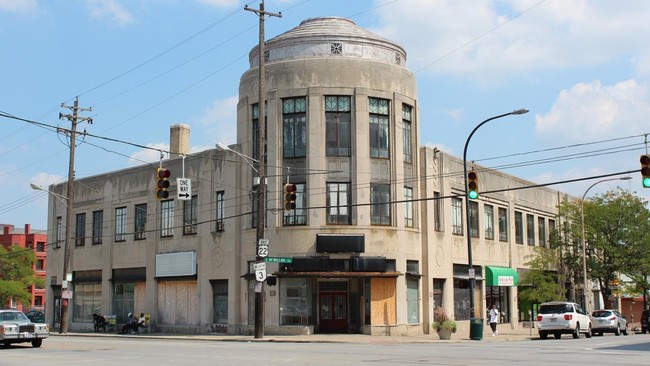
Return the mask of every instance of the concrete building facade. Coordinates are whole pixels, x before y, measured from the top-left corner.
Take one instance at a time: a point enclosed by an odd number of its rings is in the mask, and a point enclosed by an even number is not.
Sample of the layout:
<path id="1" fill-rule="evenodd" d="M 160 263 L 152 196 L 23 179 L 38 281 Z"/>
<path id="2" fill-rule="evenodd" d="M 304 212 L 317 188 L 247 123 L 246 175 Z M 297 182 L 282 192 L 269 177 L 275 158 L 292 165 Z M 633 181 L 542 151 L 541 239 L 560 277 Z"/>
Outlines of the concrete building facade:
<path id="1" fill-rule="evenodd" d="M 309 18 L 293 29 L 267 41 L 265 48 L 267 104 L 260 109 L 258 90 L 258 47 L 250 52 L 250 69 L 241 76 L 237 113 L 237 143 L 229 147 L 238 153 L 214 149 L 188 155 L 189 126 L 171 126 L 171 159 L 88 178 L 75 187 L 75 226 L 71 249 L 72 298 L 70 329 L 92 329 L 92 313 L 116 314 L 119 324 L 131 312 L 151 314 L 152 328 L 164 332 L 252 334 L 254 321 L 256 227 L 263 218 L 257 217 L 257 173 L 251 161 L 263 159 L 266 169 L 266 238 L 269 242 L 268 278 L 264 287 L 266 332 L 270 334 L 349 333 L 382 334 L 429 334 L 435 306 L 442 306 L 462 324 L 469 323 L 467 251 L 463 199 L 463 160 L 421 145 L 416 78 L 405 66 L 406 53 L 399 45 L 362 29 L 346 18 Z M 556 207 L 565 195 L 546 188 L 529 188 L 533 184 L 497 171 L 476 167 L 484 190 L 501 190 L 484 194 L 470 205 L 476 280 L 477 318 L 494 302 L 502 308 L 504 321 L 517 326 L 521 319 L 517 296 L 517 279 L 534 247 L 547 245 L 549 233 L 556 224 Z M 50 240 L 47 295 L 58 303 L 61 296 L 65 207 L 53 198 L 49 203 Z M 161 167 L 172 171 L 169 199 L 155 199 L 156 171 Z M 266 156 L 259 156 L 257 141 L 259 118 L 266 118 Z M 284 188 L 287 183 L 296 185 L 295 209 L 284 210 Z M 180 189 L 176 177 L 191 179 L 191 193 Z M 53 307 L 46 314 L 55 327 L 57 310 Z M 55 194 L 64 192 L 65 184 L 49 187 Z"/>

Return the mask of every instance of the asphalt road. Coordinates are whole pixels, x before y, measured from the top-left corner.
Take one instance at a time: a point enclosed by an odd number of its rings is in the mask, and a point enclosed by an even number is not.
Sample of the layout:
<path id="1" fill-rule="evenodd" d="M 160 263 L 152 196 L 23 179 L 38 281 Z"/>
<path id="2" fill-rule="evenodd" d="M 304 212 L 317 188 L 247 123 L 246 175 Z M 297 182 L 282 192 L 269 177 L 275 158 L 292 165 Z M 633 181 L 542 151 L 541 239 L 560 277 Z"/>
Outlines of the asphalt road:
<path id="1" fill-rule="evenodd" d="M 622 336 L 605 335 L 600 337 L 573 339 L 569 338 L 541 340 L 532 339 L 501 342 L 489 342 L 477 341 L 442 343 L 391 343 L 389 338 L 377 337 L 369 343 L 333 343 L 246 341 L 218 341 L 191 339 L 166 339 L 103 337 L 52 337 L 45 340 L 42 347 L 37 349 L 28 344 L 15 345 L 0 349 L 0 366 L 39 365 L 153 365 L 158 366 L 175 365 L 249 365 L 253 366 L 298 365 L 370 365 L 374 366 L 391 365 L 500 365 L 508 364 L 527 365 L 650 365 L 650 337 L 642 335 Z"/>

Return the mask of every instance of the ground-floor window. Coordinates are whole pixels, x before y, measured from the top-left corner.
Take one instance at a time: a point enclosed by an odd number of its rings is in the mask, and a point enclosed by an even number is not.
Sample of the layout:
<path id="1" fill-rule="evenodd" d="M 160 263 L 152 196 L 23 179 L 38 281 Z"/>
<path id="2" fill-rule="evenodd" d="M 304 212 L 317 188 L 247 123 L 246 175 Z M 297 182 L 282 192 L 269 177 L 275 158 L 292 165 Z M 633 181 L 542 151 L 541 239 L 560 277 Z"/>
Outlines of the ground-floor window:
<path id="1" fill-rule="evenodd" d="M 128 313 L 134 313 L 135 297 L 135 283 L 115 283 L 114 286 L 112 311 L 116 316 L 117 323 L 124 323 L 127 321 Z"/>
<path id="2" fill-rule="evenodd" d="M 510 322 L 510 314 L 509 301 L 510 287 L 496 287 L 486 286 L 486 318 L 489 313 L 489 309 L 494 305 L 496 305 L 500 313 L 499 323 L 503 323 Z"/>
<path id="3" fill-rule="evenodd" d="M 455 320 L 470 320 L 470 296 L 469 292 L 470 280 L 465 278 L 454 278 L 454 316 Z M 474 300 L 475 316 L 480 318 L 482 303 L 482 280 L 475 280 L 474 295 Z"/>
<path id="4" fill-rule="evenodd" d="M 308 312 L 309 308 L 307 300 L 307 283 L 306 279 L 288 278 L 282 280 L 280 283 L 280 325 L 308 325 Z"/>
<path id="5" fill-rule="evenodd" d="M 101 312 L 101 283 L 80 283 L 75 285 L 74 290 L 73 322 L 93 322 L 92 314 Z"/>
<path id="6" fill-rule="evenodd" d="M 419 278 L 410 276 L 406 278 L 407 290 L 407 319 L 409 324 L 417 324 L 420 322 L 419 311 Z"/>
<path id="7" fill-rule="evenodd" d="M 213 293 L 213 305 L 214 309 L 213 318 L 213 322 L 217 324 L 228 324 L 228 280 L 215 280 L 211 281 Z"/>

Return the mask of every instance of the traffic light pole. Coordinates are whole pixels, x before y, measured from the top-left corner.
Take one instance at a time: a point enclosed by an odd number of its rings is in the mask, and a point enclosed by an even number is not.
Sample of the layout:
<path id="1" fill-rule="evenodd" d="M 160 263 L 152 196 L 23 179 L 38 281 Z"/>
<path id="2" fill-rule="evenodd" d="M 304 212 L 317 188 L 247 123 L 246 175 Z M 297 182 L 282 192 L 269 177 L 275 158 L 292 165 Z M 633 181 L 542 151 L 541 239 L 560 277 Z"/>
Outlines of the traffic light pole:
<path id="1" fill-rule="evenodd" d="M 466 232 L 467 240 L 468 262 L 469 292 L 469 303 L 470 307 L 469 311 L 470 321 L 470 337 L 472 340 L 473 328 L 475 321 L 475 302 L 474 298 L 475 278 L 475 272 L 473 266 L 472 244 L 470 222 L 470 209 L 468 189 L 468 181 L 467 160 L 466 158 L 468 145 L 474 133 L 483 125 L 493 120 L 507 116 L 517 114 L 523 114 L 529 111 L 525 109 L 520 109 L 514 111 L 489 118 L 483 121 L 472 130 L 468 137 L 464 146 L 463 157 L 464 179 L 464 195 L 466 218 Z M 481 338 L 475 339 L 478 340 L 483 339 L 481 334 Z"/>
<path id="2" fill-rule="evenodd" d="M 281 14 L 266 12 L 264 8 L 264 1 L 262 0 L 259 10 L 250 8 L 246 5 L 243 10 L 251 11 L 258 15 L 259 19 L 258 72 L 259 120 L 259 124 L 257 140 L 258 142 L 258 164 L 257 168 L 259 179 L 257 199 L 258 206 L 257 213 L 256 241 L 255 245 L 256 259 L 256 263 L 264 263 L 264 258 L 260 256 L 259 246 L 260 240 L 264 239 L 265 234 L 266 216 L 266 190 L 265 171 L 266 151 L 265 147 L 266 115 L 265 68 L 265 58 L 264 45 L 265 41 L 264 30 L 265 15 L 281 17 Z M 265 317 L 264 304 L 264 281 L 258 281 L 255 285 L 255 332 L 254 337 L 260 340 L 264 335 Z"/>

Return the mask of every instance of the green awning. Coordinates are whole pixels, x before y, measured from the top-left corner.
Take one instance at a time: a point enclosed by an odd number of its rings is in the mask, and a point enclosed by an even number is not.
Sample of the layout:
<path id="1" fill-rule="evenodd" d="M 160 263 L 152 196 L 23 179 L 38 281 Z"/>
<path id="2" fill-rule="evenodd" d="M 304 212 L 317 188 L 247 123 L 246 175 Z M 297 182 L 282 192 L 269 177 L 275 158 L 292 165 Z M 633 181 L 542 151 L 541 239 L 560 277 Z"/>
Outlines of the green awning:
<path id="1" fill-rule="evenodd" d="M 502 286 L 508 286 L 510 287 L 518 285 L 518 276 L 516 270 L 512 268 L 504 267 L 496 267 L 486 266 L 486 286 L 491 286 L 495 287 Z"/>

